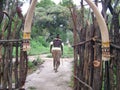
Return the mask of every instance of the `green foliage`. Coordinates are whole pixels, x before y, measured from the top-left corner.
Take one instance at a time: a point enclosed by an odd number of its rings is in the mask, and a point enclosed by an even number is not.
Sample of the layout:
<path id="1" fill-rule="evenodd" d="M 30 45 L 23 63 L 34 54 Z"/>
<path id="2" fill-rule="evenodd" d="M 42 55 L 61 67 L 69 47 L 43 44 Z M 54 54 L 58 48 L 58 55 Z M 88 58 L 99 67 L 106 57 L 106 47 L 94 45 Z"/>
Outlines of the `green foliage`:
<path id="1" fill-rule="evenodd" d="M 39 3 L 35 6 L 40 7 L 45 7 L 43 8 L 49 7 L 55 5 L 55 4 L 53 1 L 49 0 L 41 0 L 40 3 Z"/>
<path id="2" fill-rule="evenodd" d="M 45 37 L 41 36 L 39 36 L 38 41 L 39 42 L 43 45 L 41 46 L 47 47 L 48 45 L 48 44 L 45 39 Z"/>
<path id="3" fill-rule="evenodd" d="M 55 6 L 45 7 L 40 7 L 40 6 L 36 8 L 35 12 L 34 25 L 32 29 L 33 29 L 32 32 L 32 38 L 38 37 L 40 35 L 45 36 L 46 39 L 49 43 L 52 40 L 57 33 L 61 34 L 61 36 L 64 36 L 63 41 L 66 41 L 66 32 L 68 28 L 70 14 L 69 9 L 60 5 L 53 5 Z"/>
<path id="4" fill-rule="evenodd" d="M 30 68 L 34 68 L 34 64 L 30 61 L 28 61 L 28 66 L 29 70 Z"/>
<path id="5" fill-rule="evenodd" d="M 64 47 L 63 56 L 61 57 L 67 57 L 68 58 L 73 57 L 73 48 L 66 45 Z"/>
<path id="6" fill-rule="evenodd" d="M 31 46 L 31 48 L 29 52 L 28 53 L 29 55 L 33 55 L 37 54 L 46 53 L 48 52 L 48 48 L 47 48 L 49 45 L 50 44 L 46 42 L 44 37 L 40 36 L 40 37 L 36 39 L 32 39 L 30 44 Z"/>
<path id="7" fill-rule="evenodd" d="M 16 47 L 13 47 L 13 50 L 12 57 L 16 57 Z M 18 55 L 20 55 L 20 46 L 18 49 Z"/>
<path id="8" fill-rule="evenodd" d="M 41 58 L 38 56 L 34 61 L 28 61 L 28 67 L 29 69 L 33 69 L 34 71 L 35 67 L 38 67 L 36 66 L 43 63 L 43 59 L 42 61 Z"/>
<path id="9" fill-rule="evenodd" d="M 31 86 L 27 88 L 29 88 L 29 90 L 36 90 L 36 88 L 32 86 Z"/>
<path id="10" fill-rule="evenodd" d="M 72 74 L 71 79 L 69 83 L 69 86 L 73 88 L 74 86 L 74 76 Z M 72 66 L 72 73 L 74 73 L 74 66 Z"/>
<path id="11" fill-rule="evenodd" d="M 60 4 L 63 6 L 67 6 L 68 7 L 73 5 L 73 0 L 62 0 L 62 2 Z"/>
<path id="12" fill-rule="evenodd" d="M 39 56 L 38 56 L 36 60 L 38 63 L 42 63 L 43 62 Z"/>
<path id="13" fill-rule="evenodd" d="M 67 39 L 69 42 L 67 43 L 71 43 L 69 44 L 73 45 L 73 32 L 69 31 L 67 33 Z"/>
<path id="14" fill-rule="evenodd" d="M 69 40 L 71 44 L 72 43 L 73 37 L 71 32 L 68 31 L 70 31 L 72 27 L 69 27 L 69 25 L 71 22 L 69 20 L 70 16 L 70 12 L 68 8 L 65 6 L 63 6 L 59 4 L 60 5 L 56 5 L 50 0 L 40 0 L 42 1 L 38 3 L 35 11 L 34 23 L 32 29 L 31 38 L 32 36 L 31 45 L 31 50 L 29 52 L 30 55 L 33 54 L 48 53 L 49 51 L 49 42 L 53 40 L 53 37 L 54 39 L 59 32 L 61 38 L 64 43 L 68 40 Z M 64 55 L 65 55 L 66 58 L 67 56 L 67 50 Z M 69 1 L 69 0 L 64 0 L 64 2 Z M 70 0 L 71 1 L 73 0 Z"/>

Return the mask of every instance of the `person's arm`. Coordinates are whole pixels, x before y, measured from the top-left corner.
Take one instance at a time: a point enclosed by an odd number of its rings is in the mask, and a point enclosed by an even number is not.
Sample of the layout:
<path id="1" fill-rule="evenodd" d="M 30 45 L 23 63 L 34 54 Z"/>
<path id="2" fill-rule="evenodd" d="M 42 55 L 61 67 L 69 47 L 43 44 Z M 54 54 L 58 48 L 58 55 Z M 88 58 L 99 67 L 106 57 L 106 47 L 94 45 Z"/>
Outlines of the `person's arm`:
<path id="1" fill-rule="evenodd" d="M 52 45 L 50 45 L 50 54 L 52 51 Z"/>
<path id="2" fill-rule="evenodd" d="M 53 41 L 52 43 L 51 41 L 50 46 L 50 54 L 52 51 Z"/>
<path id="3" fill-rule="evenodd" d="M 63 54 L 63 44 L 62 42 L 61 46 L 62 56 Z"/>

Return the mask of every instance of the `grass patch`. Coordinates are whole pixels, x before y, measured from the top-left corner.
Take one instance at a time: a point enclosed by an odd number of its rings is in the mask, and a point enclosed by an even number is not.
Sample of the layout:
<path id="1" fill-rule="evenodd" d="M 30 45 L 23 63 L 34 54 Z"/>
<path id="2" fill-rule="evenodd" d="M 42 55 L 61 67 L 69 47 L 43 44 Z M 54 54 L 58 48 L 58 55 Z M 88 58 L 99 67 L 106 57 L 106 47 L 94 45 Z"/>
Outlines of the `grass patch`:
<path id="1" fill-rule="evenodd" d="M 37 69 L 38 66 L 40 65 L 44 62 L 39 56 L 35 59 L 37 60 L 29 61 L 28 62 L 28 73 L 30 74 Z"/>
<path id="2" fill-rule="evenodd" d="M 47 44 L 45 45 L 39 41 L 33 40 L 31 40 L 30 44 L 31 48 L 28 52 L 29 55 L 35 55 L 42 54 L 49 53 L 49 44 L 45 43 Z"/>
<path id="3" fill-rule="evenodd" d="M 72 87 L 73 89 L 74 85 L 74 76 L 72 74 L 71 79 L 69 83 L 69 87 Z M 74 73 L 74 65 L 72 65 L 72 73 Z"/>
<path id="4" fill-rule="evenodd" d="M 69 87 L 72 87 L 73 89 L 74 85 L 74 78 L 75 77 L 71 76 L 71 81 L 69 83 Z"/>
<path id="5" fill-rule="evenodd" d="M 49 53 L 49 48 L 47 47 L 40 46 L 36 46 L 36 49 L 35 47 L 31 47 L 30 51 L 27 52 L 29 53 L 27 54 L 32 55 L 45 54 Z"/>
<path id="6" fill-rule="evenodd" d="M 27 88 L 30 90 L 36 90 L 36 88 L 32 86 Z"/>

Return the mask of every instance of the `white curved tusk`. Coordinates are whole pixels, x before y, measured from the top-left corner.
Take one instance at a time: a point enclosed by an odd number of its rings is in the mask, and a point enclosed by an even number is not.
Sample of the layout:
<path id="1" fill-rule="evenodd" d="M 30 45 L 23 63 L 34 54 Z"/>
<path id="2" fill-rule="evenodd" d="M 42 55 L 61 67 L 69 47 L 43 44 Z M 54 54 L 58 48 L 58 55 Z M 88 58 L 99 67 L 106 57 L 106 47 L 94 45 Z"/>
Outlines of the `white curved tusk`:
<path id="1" fill-rule="evenodd" d="M 96 17 L 98 24 L 100 28 L 101 35 L 102 39 L 102 60 L 106 61 L 110 59 L 110 45 L 109 41 L 110 43 L 109 39 L 109 35 L 107 26 L 103 17 L 99 11 L 96 5 L 90 0 L 85 0 L 90 6 L 92 9 Z M 108 51 L 109 52 L 106 52 L 106 48 Z"/>
<path id="2" fill-rule="evenodd" d="M 28 10 L 25 20 L 24 28 L 23 33 L 23 51 L 27 51 L 30 50 L 30 41 L 31 29 L 33 16 L 34 11 L 37 1 L 38 0 L 32 0 L 31 4 Z"/>
<path id="3" fill-rule="evenodd" d="M 29 8 L 25 19 L 24 32 L 31 32 L 31 27 L 33 16 L 34 11 L 37 1 L 38 0 L 32 0 L 31 4 Z"/>

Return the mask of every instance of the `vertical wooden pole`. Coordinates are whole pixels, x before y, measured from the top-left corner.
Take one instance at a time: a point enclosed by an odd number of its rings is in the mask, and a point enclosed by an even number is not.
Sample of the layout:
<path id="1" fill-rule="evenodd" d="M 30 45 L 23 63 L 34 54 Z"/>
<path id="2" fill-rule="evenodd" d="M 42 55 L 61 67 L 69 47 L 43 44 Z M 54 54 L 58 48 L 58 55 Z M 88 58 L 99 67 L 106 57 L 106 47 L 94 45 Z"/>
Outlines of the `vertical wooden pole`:
<path id="1" fill-rule="evenodd" d="M 77 29 L 76 23 L 77 19 L 76 21 L 77 16 L 76 13 L 74 6 L 73 8 L 69 8 L 71 13 L 72 18 L 74 27 L 73 29 L 73 33 L 74 43 L 75 47 L 74 45 L 74 75 L 77 76 L 77 68 L 76 70 L 77 66 L 77 45 L 76 47 L 77 41 L 77 31 L 76 33 Z M 77 82 L 76 78 L 74 76 L 74 90 L 76 90 L 76 86 Z"/>
<path id="2" fill-rule="evenodd" d="M 77 43 L 77 31 L 76 26 L 77 28 L 76 23 L 77 20 L 76 19 L 77 17 L 75 9 L 73 9 L 73 15 L 74 23 L 73 21 L 74 25 L 73 33 L 74 37 L 74 45 L 78 44 Z M 77 76 L 77 60 L 78 62 L 77 57 L 77 46 L 74 46 L 74 75 Z M 76 78 L 74 78 L 74 87 L 75 87 L 77 83 Z"/>

